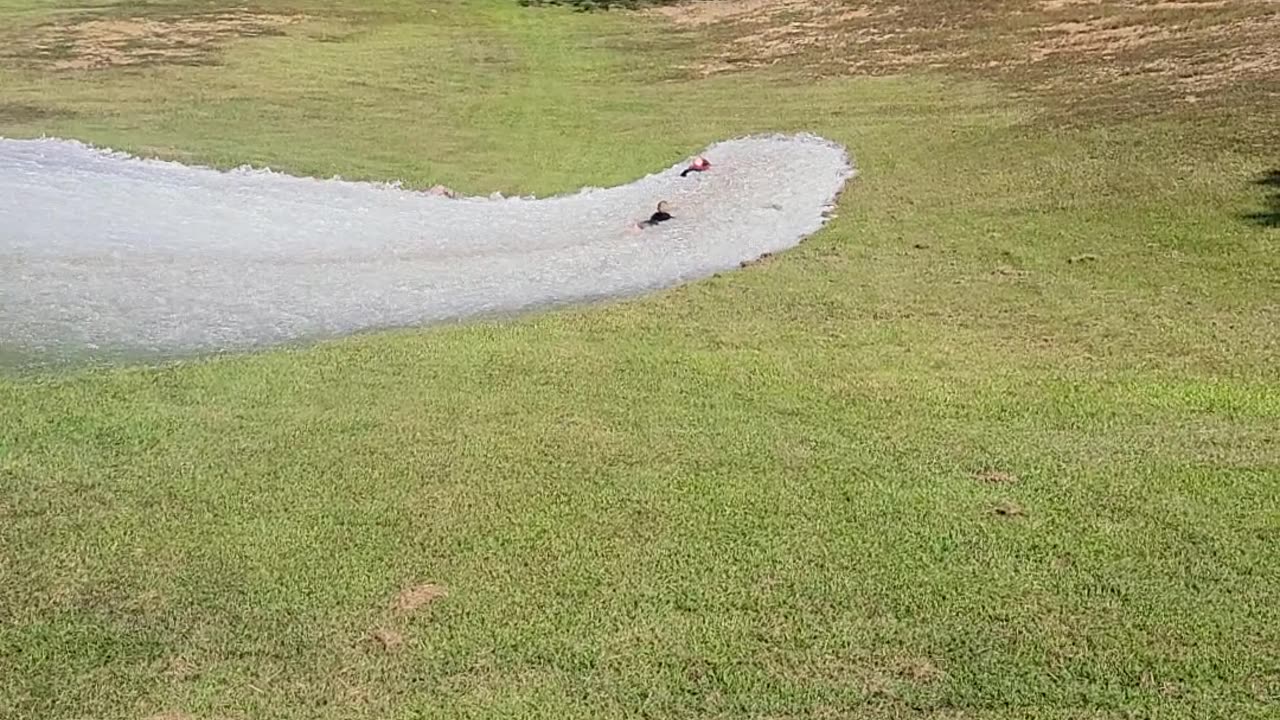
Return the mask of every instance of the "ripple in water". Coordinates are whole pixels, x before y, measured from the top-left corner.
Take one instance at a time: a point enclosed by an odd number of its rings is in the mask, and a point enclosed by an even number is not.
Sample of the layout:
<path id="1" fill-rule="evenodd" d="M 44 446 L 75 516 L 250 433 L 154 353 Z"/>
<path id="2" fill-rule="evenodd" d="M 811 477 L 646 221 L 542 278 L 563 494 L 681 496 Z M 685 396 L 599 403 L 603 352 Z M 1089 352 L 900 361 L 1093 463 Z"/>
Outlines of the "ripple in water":
<path id="1" fill-rule="evenodd" d="M 228 172 L 130 156 L 59 139 L 0 140 L 0 364 L 36 365 L 187 356 L 245 350 L 385 328 L 402 327 L 641 293 L 707 276 L 768 253 L 788 249 L 823 226 L 843 186 L 856 173 L 843 147 L 811 135 L 768 135 L 722 141 L 703 152 L 712 169 L 680 178 L 685 162 L 622 186 L 551 197 L 441 197 L 386 184 L 307 178 L 248 168 Z M 674 219 L 639 232 L 633 227 L 667 199 Z"/>

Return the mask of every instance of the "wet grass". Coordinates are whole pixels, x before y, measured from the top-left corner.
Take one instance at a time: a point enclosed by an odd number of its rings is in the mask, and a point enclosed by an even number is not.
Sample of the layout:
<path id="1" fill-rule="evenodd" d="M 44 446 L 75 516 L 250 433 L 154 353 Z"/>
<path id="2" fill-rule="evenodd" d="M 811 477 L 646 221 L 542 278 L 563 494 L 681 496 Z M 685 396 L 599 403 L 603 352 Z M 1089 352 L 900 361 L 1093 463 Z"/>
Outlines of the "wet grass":
<path id="1" fill-rule="evenodd" d="M 1106 117 L 1046 134 L 1044 105 L 1010 98 L 1003 83 L 916 69 L 888 77 L 815 76 L 787 66 L 666 81 L 716 48 L 645 19 L 535 9 L 497 2 L 261 5 L 265 11 L 313 16 L 275 36 L 227 40 L 215 65 L 62 70 L 0 62 L 6 104 L 60 112 L 0 114 L 0 136 L 58 135 L 191 162 L 450 185 L 466 192 L 549 192 L 628 181 L 724 137 L 760 130 L 811 130 L 848 144 L 861 170 L 832 225 L 798 249 L 736 272 L 639 300 L 493 323 L 359 337 L 316 347 L 162 367 L 0 381 L 0 718 L 937 717 L 1268 717 L 1280 696 L 1280 377 L 1277 231 L 1255 220 L 1275 158 L 1235 139 L 1259 118 L 1209 124 L 1180 106 L 1152 118 Z M 57 16 L 45 5 L 2 0 L 12 35 Z"/>

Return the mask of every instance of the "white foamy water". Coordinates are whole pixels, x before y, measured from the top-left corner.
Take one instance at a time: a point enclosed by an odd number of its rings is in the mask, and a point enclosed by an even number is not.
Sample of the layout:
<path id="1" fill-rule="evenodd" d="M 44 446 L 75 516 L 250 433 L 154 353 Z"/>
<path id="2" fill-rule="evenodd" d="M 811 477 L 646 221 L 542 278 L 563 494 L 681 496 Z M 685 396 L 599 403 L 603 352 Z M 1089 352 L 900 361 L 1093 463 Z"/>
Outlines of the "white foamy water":
<path id="1" fill-rule="evenodd" d="M 767 253 L 788 249 L 822 227 L 843 184 L 856 174 L 843 147 L 810 135 L 749 137 L 718 143 L 701 153 L 713 163 L 710 171 L 678 177 L 686 162 L 628 184 L 546 198 L 445 198 L 383 184 L 307 178 L 248 168 L 228 172 L 130 156 L 57 139 L 0 140 L 0 364 L 174 357 L 243 350 L 385 328 L 404 327 L 580 301 L 626 296 L 701 278 Z M 633 223 L 648 217 L 660 200 L 668 200 L 673 220 L 638 232 Z"/>

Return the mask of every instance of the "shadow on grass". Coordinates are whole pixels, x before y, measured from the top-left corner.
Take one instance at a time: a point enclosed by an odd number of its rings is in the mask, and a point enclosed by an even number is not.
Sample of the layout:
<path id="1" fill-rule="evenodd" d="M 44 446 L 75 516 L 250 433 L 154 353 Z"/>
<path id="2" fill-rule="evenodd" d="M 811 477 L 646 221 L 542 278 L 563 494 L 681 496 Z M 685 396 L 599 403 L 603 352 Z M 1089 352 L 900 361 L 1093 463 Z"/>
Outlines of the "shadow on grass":
<path id="1" fill-rule="evenodd" d="M 19 124 L 72 117 L 76 114 L 71 111 L 39 105 L 16 102 L 9 102 L 0 100 L 0 124 Z"/>
<path id="2" fill-rule="evenodd" d="M 1265 200 L 1267 207 L 1264 211 L 1244 215 L 1246 219 L 1265 227 L 1280 227 L 1280 169 L 1272 169 L 1253 183 L 1270 189 Z"/>

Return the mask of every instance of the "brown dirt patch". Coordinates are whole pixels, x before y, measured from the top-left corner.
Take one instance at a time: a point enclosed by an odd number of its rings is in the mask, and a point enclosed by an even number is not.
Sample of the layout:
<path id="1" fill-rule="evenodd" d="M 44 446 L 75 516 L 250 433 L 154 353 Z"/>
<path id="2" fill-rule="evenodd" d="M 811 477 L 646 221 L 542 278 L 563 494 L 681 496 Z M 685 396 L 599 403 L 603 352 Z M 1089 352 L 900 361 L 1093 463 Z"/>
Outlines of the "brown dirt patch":
<path id="1" fill-rule="evenodd" d="M 1033 44 L 1030 55 L 1034 61 L 1040 61 L 1059 53 L 1098 53 L 1104 57 L 1169 38 L 1173 31 L 1159 26 L 1143 24 L 1116 24 L 1115 20 L 1100 19 L 1083 22 L 1071 22 L 1055 23 L 1042 28 L 1048 39 Z"/>
<path id="2" fill-rule="evenodd" d="M 1040 3 L 1040 8 L 1045 11 L 1052 12 L 1081 6 L 1096 5 L 1100 4 L 1102 0 L 1045 0 Z"/>
<path id="3" fill-rule="evenodd" d="M 1228 0 L 1194 0 L 1178 1 L 1158 0 L 1154 2 L 1150 2 L 1138 3 L 1149 9 L 1160 10 L 1189 9 L 1208 9 L 1225 7 L 1228 3 Z"/>
<path id="4" fill-rule="evenodd" d="M 401 612 L 412 612 L 434 601 L 447 597 L 448 593 L 446 588 L 440 585 L 432 583 L 423 583 L 403 590 L 392 600 L 392 609 Z"/>
<path id="5" fill-rule="evenodd" d="M 898 36 L 898 31 L 881 29 L 881 22 L 904 12 L 901 6 L 880 2 L 874 2 L 853 6 L 834 0 L 705 0 L 651 9 L 649 13 L 667 18 L 680 28 L 709 28 L 718 35 L 720 50 L 691 68 L 702 76 L 713 75 L 738 69 L 769 66 L 797 56 L 826 54 L 848 45 L 850 40 L 863 44 L 886 42 Z M 907 65 L 936 62 L 945 51 L 919 49 L 914 53 L 892 52 L 882 48 L 874 50 L 880 62 Z"/>
<path id="6" fill-rule="evenodd" d="M 899 4 L 890 0 L 867 0 L 852 6 L 833 0 L 700 0 L 646 11 L 670 21 L 675 32 L 695 36 L 704 52 L 682 71 L 699 77 L 781 65 L 796 67 L 811 76 L 894 74 L 925 69 L 1009 82 L 1023 91 L 1060 101 L 1075 114 L 1088 110 L 1116 115 L 1157 113 L 1194 103 L 1201 112 L 1216 99 L 1223 105 L 1240 100 L 1239 88 L 1249 86 L 1255 98 L 1280 97 L 1280 2 L 1273 0 L 1122 0 L 1114 3 L 1097 0 L 971 0 L 967 2 Z"/>
<path id="7" fill-rule="evenodd" d="M 697 2 L 663 6 L 648 11 L 664 17 L 677 24 L 697 27 L 728 20 L 738 20 L 767 10 L 778 5 L 793 5 L 800 4 L 793 0 L 789 2 L 782 0 L 739 0 L 735 2 Z"/>
<path id="8" fill-rule="evenodd" d="M 201 64 L 209 62 L 213 53 L 226 43 L 239 38 L 282 34 L 282 28 L 304 21 L 306 16 L 233 11 L 171 18 L 93 18 L 67 24 L 46 25 L 39 28 L 11 56 L 60 70 L 94 70 L 116 67 L 161 64 Z"/>
<path id="9" fill-rule="evenodd" d="M 692 2 L 653 8 L 649 12 L 666 18 L 679 25 L 698 27 L 724 22 L 742 21 L 757 22 L 769 22 L 780 14 L 791 12 L 811 12 L 817 4 L 824 12 L 835 15 L 832 19 L 843 20 L 873 16 L 878 11 L 868 6 L 850 7 L 846 4 L 832 1 L 796 0 L 734 0 L 733 2 L 717 1 Z"/>

